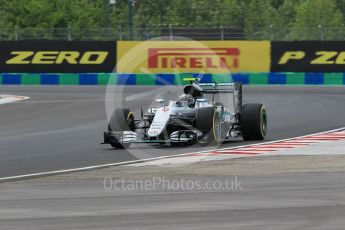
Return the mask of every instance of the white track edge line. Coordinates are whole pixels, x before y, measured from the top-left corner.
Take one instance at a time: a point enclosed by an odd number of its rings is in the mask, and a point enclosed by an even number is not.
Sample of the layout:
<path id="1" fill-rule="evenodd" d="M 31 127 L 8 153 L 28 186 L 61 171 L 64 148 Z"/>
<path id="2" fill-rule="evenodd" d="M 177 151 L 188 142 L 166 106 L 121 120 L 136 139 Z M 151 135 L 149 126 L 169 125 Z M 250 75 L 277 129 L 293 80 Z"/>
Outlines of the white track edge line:
<path id="1" fill-rule="evenodd" d="M 0 182 L 7 182 L 19 180 L 30 179 L 40 177 L 49 176 L 79 172 L 96 169 L 106 168 L 108 167 L 125 165 L 137 163 L 141 163 L 158 160 L 163 159 L 185 156 L 202 153 L 205 153 L 217 150 L 227 150 L 240 148 L 265 144 L 275 143 L 290 140 L 312 136 L 328 133 L 336 132 L 341 130 L 345 130 L 345 127 L 340 128 L 311 134 L 289 138 L 272 141 L 238 146 L 226 148 L 217 149 L 186 153 L 167 156 L 163 156 L 138 160 L 128 161 L 113 163 L 98 165 L 84 167 L 69 169 L 52 171 L 37 173 L 20 175 L 0 178 Z"/>
<path id="2" fill-rule="evenodd" d="M 29 99 L 31 98 L 26 96 L 14 95 L 0 94 L 0 105 L 13 103 L 17 103 L 17 102 Z M 6 101 L 7 99 L 11 98 L 12 98 L 12 100 Z"/>

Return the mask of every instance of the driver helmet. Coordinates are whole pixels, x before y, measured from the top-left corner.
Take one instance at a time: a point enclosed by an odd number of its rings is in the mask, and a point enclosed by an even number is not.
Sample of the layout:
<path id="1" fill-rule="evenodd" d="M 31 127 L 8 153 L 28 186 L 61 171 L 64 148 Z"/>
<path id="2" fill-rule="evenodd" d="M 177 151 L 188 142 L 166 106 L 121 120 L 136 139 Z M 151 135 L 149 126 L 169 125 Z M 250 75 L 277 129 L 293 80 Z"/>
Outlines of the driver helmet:
<path id="1" fill-rule="evenodd" d="M 190 95 L 186 94 L 184 94 L 180 96 L 179 101 L 181 104 L 185 104 L 190 107 L 192 107 L 193 106 L 195 102 L 194 98 Z"/>

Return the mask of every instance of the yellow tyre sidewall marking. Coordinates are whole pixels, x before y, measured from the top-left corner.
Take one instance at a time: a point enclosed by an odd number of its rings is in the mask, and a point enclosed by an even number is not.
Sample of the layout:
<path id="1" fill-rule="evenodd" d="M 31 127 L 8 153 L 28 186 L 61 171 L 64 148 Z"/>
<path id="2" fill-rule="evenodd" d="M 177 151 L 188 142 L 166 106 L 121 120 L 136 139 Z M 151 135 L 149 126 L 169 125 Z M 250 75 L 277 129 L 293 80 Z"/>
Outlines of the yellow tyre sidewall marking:
<path id="1" fill-rule="evenodd" d="M 131 117 L 131 115 L 134 119 L 134 114 L 131 112 L 129 112 L 127 118 L 127 122 Z"/>
<path id="2" fill-rule="evenodd" d="M 216 128 L 215 123 L 217 114 L 218 116 L 217 111 L 215 111 L 213 115 L 212 124 L 213 135 L 214 139 L 217 144 L 221 143 L 219 140 L 217 134 L 216 136 L 216 131 L 215 126 Z"/>

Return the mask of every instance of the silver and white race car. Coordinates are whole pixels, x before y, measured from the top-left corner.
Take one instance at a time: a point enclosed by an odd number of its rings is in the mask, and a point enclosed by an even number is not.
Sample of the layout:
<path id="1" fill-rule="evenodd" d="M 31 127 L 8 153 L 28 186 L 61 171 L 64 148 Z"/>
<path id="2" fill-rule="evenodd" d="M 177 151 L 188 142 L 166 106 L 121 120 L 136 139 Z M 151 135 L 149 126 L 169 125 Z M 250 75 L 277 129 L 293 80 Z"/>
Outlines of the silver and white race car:
<path id="1" fill-rule="evenodd" d="M 133 143 L 158 143 L 162 145 L 169 145 L 174 146 L 178 145 L 198 143 L 202 145 L 213 144 L 211 143 L 219 144 L 242 136 L 244 140 L 263 140 L 267 131 L 267 116 L 265 108 L 262 104 L 248 104 L 242 105 L 242 85 L 239 83 L 199 83 L 197 79 L 187 79 L 191 82 L 184 87 L 182 96 L 176 101 L 161 99 L 156 100 L 157 106 L 145 107 L 141 108 L 141 119 L 135 119 L 134 114 L 128 109 L 120 108 L 116 108 L 113 112 L 108 123 L 108 131 L 104 133 L 104 144 L 109 144 L 115 148 L 121 148 L 128 147 Z M 232 108 L 226 108 L 221 102 L 217 102 L 215 98 L 217 94 L 226 94 L 227 98 L 231 99 Z"/>

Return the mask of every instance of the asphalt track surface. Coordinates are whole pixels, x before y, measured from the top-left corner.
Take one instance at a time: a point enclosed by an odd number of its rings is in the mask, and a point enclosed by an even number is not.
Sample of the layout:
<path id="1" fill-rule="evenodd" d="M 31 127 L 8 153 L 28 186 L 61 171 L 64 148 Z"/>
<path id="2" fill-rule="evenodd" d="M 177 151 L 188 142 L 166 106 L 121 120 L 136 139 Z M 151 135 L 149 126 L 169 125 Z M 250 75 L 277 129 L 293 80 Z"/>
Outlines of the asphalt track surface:
<path id="1" fill-rule="evenodd" d="M 8 104 L 0 105 L 0 177 L 4 177 L 41 172 L 132 160 L 136 159 L 139 155 L 133 156 L 125 150 L 114 150 L 109 146 L 99 144 L 102 140 L 102 132 L 106 130 L 105 95 L 106 87 L 96 86 L 0 86 L 0 93 L 7 94 L 30 96 L 29 100 Z M 268 141 L 308 134 L 343 127 L 345 123 L 345 87 L 300 87 L 278 86 L 267 86 L 263 87 L 244 87 L 244 102 L 257 102 L 262 103 L 267 107 L 269 123 L 269 132 L 266 140 Z M 126 88 L 124 97 L 132 96 L 132 100 L 125 103 L 127 107 L 135 110 L 139 107 L 151 103 L 152 97 L 146 93 L 156 88 L 148 86 L 131 86 Z M 139 157 L 152 157 L 204 150 L 204 148 L 197 146 L 186 148 L 161 148 L 144 146 L 140 148 L 146 151 Z M 226 147 L 246 144 L 238 141 L 221 146 Z M 180 88 L 170 87 L 172 92 Z M 170 93 L 169 97 L 177 97 Z M 134 145 L 133 149 L 141 147 Z"/>
<path id="2" fill-rule="evenodd" d="M 345 187 L 344 158 L 336 157 L 307 157 L 270 157 L 234 159 L 225 161 L 213 161 L 190 165 L 184 169 L 176 168 L 128 167 L 116 167 L 99 170 L 0 184 L 0 229 L 47 230 L 74 229 L 160 229 L 164 230 L 191 229 L 282 230 L 343 230 L 345 223 L 344 215 L 345 209 Z M 170 183 L 158 183 L 154 186 L 147 185 L 143 190 L 139 187 L 122 187 L 130 184 L 134 180 L 140 182 L 145 180 L 150 181 L 157 177 L 163 178 Z M 197 184 L 205 186 L 208 180 L 224 186 L 226 181 L 238 181 L 231 186 L 202 190 L 197 189 Z M 117 182 L 116 189 L 108 184 L 105 190 L 102 178 L 110 176 Z M 125 179 L 123 184 L 121 178 Z"/>

